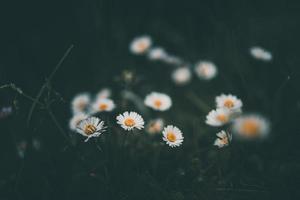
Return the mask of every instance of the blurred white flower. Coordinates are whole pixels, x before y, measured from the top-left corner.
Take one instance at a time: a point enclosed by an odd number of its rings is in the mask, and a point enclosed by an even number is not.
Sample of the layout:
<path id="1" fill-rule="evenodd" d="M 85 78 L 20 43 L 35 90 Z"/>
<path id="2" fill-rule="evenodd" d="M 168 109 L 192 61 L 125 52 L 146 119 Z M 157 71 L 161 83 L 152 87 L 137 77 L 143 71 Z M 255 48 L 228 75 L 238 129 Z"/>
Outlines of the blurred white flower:
<path id="1" fill-rule="evenodd" d="M 215 101 L 218 108 L 226 108 L 230 110 L 230 111 L 237 112 L 241 112 L 241 109 L 243 105 L 242 101 L 235 96 L 231 95 L 232 94 L 224 95 L 226 94 L 221 94 L 221 95 L 216 97 Z"/>
<path id="2" fill-rule="evenodd" d="M 163 48 L 159 47 L 155 47 L 155 48 L 150 49 L 148 53 L 148 58 L 151 60 L 159 60 L 164 59 L 167 55 L 167 54 Z"/>
<path id="3" fill-rule="evenodd" d="M 69 128 L 74 131 L 78 130 L 77 129 L 77 127 L 81 121 L 88 118 L 88 115 L 87 115 L 83 113 L 80 113 L 76 114 L 70 119 L 69 124 Z"/>
<path id="4" fill-rule="evenodd" d="M 138 37 L 133 40 L 130 45 L 130 51 L 134 54 L 143 54 L 148 51 L 148 50 L 151 46 L 152 42 L 150 37 L 148 36 L 140 36 L 142 37 Z"/>
<path id="5" fill-rule="evenodd" d="M 254 138 L 263 137 L 267 135 L 269 131 L 270 127 L 268 120 L 263 117 L 259 115 L 253 114 L 249 115 L 247 115 L 241 116 L 234 120 L 233 127 L 233 129 L 234 133 L 235 133 L 243 138 L 250 139 Z"/>
<path id="6" fill-rule="evenodd" d="M 218 108 L 215 110 L 210 111 L 206 117 L 206 124 L 213 126 L 223 126 L 223 125 L 228 123 L 229 122 L 231 118 L 231 114 L 233 114 L 226 108 Z"/>
<path id="7" fill-rule="evenodd" d="M 195 69 L 196 75 L 201 79 L 205 80 L 209 80 L 213 78 L 217 75 L 217 68 L 214 63 L 213 63 L 209 61 L 201 61 L 196 64 Z"/>
<path id="8" fill-rule="evenodd" d="M 144 102 L 146 106 L 150 107 L 155 110 L 164 111 L 168 110 L 171 107 L 172 103 L 171 98 L 167 95 L 163 93 L 153 92 L 149 94 L 148 94 L 145 99 Z"/>
<path id="9" fill-rule="evenodd" d="M 163 140 L 171 147 L 175 147 L 179 146 L 183 143 L 183 139 L 184 139 L 183 135 L 180 129 L 179 130 L 176 126 L 170 125 L 168 125 L 168 126 L 164 128 L 163 133 Z"/>
<path id="10" fill-rule="evenodd" d="M 108 88 L 104 88 L 100 90 L 96 95 L 96 99 L 98 100 L 99 99 L 106 98 L 110 98 L 111 94 L 111 90 Z"/>
<path id="11" fill-rule="evenodd" d="M 168 55 L 164 57 L 163 60 L 164 62 L 172 65 L 178 65 L 182 64 L 183 61 L 179 58 L 175 56 Z"/>
<path id="12" fill-rule="evenodd" d="M 140 130 L 144 128 L 144 121 L 142 117 L 138 113 L 134 112 L 129 112 L 127 111 L 122 114 L 121 114 L 116 117 L 117 121 L 117 123 L 121 125 L 122 128 L 129 131 L 134 129 L 135 128 Z"/>
<path id="13" fill-rule="evenodd" d="M 258 46 L 250 48 L 250 54 L 256 59 L 264 61 L 271 61 L 272 59 L 272 54 L 266 50 L 260 47 L 256 47 Z"/>
<path id="14" fill-rule="evenodd" d="M 162 131 L 164 124 L 164 123 L 163 119 L 159 118 L 158 119 L 154 119 L 149 121 L 146 128 L 147 132 L 152 134 L 156 133 L 160 133 Z"/>
<path id="15" fill-rule="evenodd" d="M 95 102 L 93 103 L 92 107 L 92 111 L 91 111 L 92 113 L 103 112 L 105 111 L 108 112 L 112 111 L 115 107 L 115 105 L 113 101 L 113 100 L 106 98 L 100 98 Z"/>
<path id="16" fill-rule="evenodd" d="M 102 121 L 98 118 L 96 117 L 89 117 L 89 118 L 82 120 L 77 127 L 77 132 L 86 137 L 88 138 L 84 141 L 86 142 L 92 137 L 97 137 L 101 135 L 105 130 L 103 129 L 105 129 L 104 125 L 104 121 Z"/>
<path id="17" fill-rule="evenodd" d="M 86 112 L 88 107 L 90 103 L 90 98 L 89 94 L 85 93 L 80 94 L 76 95 L 72 101 L 72 110 L 74 114 Z"/>
<path id="18" fill-rule="evenodd" d="M 184 85 L 188 83 L 189 81 L 190 83 L 191 77 L 191 72 L 189 68 L 187 67 L 180 67 L 173 71 L 172 76 L 173 81 L 177 84 L 180 85 Z"/>
<path id="19" fill-rule="evenodd" d="M 216 134 L 218 138 L 215 140 L 214 145 L 220 147 L 218 148 L 222 148 L 229 145 L 229 144 L 232 139 L 232 135 L 227 133 L 223 130 L 222 131 Z"/>

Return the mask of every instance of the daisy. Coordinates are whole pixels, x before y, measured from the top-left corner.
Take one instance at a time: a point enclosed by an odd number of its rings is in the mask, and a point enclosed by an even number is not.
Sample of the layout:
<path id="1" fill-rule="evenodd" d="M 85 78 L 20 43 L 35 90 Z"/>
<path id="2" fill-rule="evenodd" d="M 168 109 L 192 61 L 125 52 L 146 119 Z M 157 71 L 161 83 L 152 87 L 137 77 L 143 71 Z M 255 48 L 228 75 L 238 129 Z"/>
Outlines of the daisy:
<path id="1" fill-rule="evenodd" d="M 96 95 L 96 99 L 109 98 L 110 98 L 111 94 L 111 90 L 107 88 L 104 88 L 100 90 Z"/>
<path id="2" fill-rule="evenodd" d="M 228 134 L 224 131 L 222 129 L 222 131 L 216 134 L 218 138 L 215 140 L 214 145 L 220 147 L 218 148 L 222 148 L 229 145 L 229 143 L 232 139 L 232 135 Z"/>
<path id="3" fill-rule="evenodd" d="M 182 136 L 182 132 L 177 127 L 172 125 L 168 125 L 168 126 L 164 128 L 163 133 L 163 140 L 171 147 L 175 147 L 180 146 L 183 142 L 184 137 Z"/>
<path id="4" fill-rule="evenodd" d="M 145 99 L 144 102 L 146 106 L 150 107 L 155 110 L 163 111 L 167 110 L 171 107 L 172 103 L 171 98 L 167 95 L 163 93 L 153 92 L 149 94 L 148 94 Z"/>
<path id="5" fill-rule="evenodd" d="M 144 121 L 142 117 L 138 113 L 134 112 L 127 112 L 127 111 L 122 114 L 121 114 L 116 117 L 117 121 L 117 123 L 121 125 L 122 128 L 129 131 L 134 129 L 135 128 L 140 130 L 144 128 Z"/>
<path id="6" fill-rule="evenodd" d="M 224 94 L 219 95 L 221 96 L 217 96 L 215 100 L 218 108 L 226 108 L 230 110 L 230 111 L 241 112 L 241 109 L 243 105 L 242 101 L 235 96 L 234 96 L 230 94 L 226 95 Z"/>
<path id="7" fill-rule="evenodd" d="M 210 111 L 206 117 L 206 124 L 213 126 L 222 126 L 230 121 L 231 117 L 231 113 L 228 109 L 224 108 L 218 108 L 215 110 Z"/>
<path id="8" fill-rule="evenodd" d="M 152 43 L 151 38 L 148 36 L 140 36 L 142 37 L 138 37 L 133 40 L 130 45 L 130 49 L 132 53 L 137 54 L 142 54 L 146 52 L 150 47 Z"/>
<path id="9" fill-rule="evenodd" d="M 265 61 L 271 61 L 272 59 L 272 54 L 266 50 L 260 47 L 254 47 L 250 48 L 250 53 L 255 59 Z"/>
<path id="10" fill-rule="evenodd" d="M 265 136 L 269 131 L 269 129 L 270 129 L 268 120 L 267 120 L 261 116 L 257 115 L 246 115 L 244 116 L 238 117 L 238 118 L 234 120 L 233 127 L 233 131 L 238 135 L 242 137 L 250 139 L 251 138 L 256 138 Z"/>
<path id="11" fill-rule="evenodd" d="M 172 77 L 173 81 L 177 84 L 180 85 L 184 85 L 188 83 L 191 79 L 191 72 L 189 68 L 187 67 L 179 67 L 181 68 L 177 68 L 174 72 L 173 70 Z"/>
<path id="12" fill-rule="evenodd" d="M 83 113 L 77 113 L 79 114 L 75 114 L 70 120 L 69 124 L 69 128 L 74 131 L 78 130 L 77 129 L 77 127 L 81 121 L 88 118 L 88 115 L 87 115 Z"/>
<path id="13" fill-rule="evenodd" d="M 94 104 L 93 102 L 92 109 L 92 113 L 102 112 L 106 111 L 107 112 L 111 111 L 115 108 L 115 104 L 114 104 L 113 100 L 106 98 L 102 98 L 98 99 Z"/>
<path id="14" fill-rule="evenodd" d="M 149 123 L 148 123 L 146 128 L 147 132 L 152 134 L 161 132 L 163 128 L 164 124 L 164 121 L 162 119 L 158 118 L 159 119 L 150 120 Z"/>
<path id="15" fill-rule="evenodd" d="M 72 101 L 72 109 L 74 114 L 79 113 L 86 112 L 87 109 L 90 103 L 90 96 L 88 94 L 84 93 L 82 94 L 76 95 Z"/>
<path id="16" fill-rule="evenodd" d="M 77 127 L 77 132 L 86 137 L 88 138 L 84 141 L 86 142 L 92 137 L 97 137 L 101 135 L 105 130 L 103 129 L 105 129 L 104 125 L 104 121 L 101 121 L 99 118 L 95 117 L 89 117 L 89 118 L 82 120 Z"/>
<path id="17" fill-rule="evenodd" d="M 201 61 L 196 64 L 195 71 L 197 75 L 200 79 L 207 80 L 209 80 L 213 78 L 217 75 L 217 68 L 214 63 L 213 63 L 209 61 Z"/>
<path id="18" fill-rule="evenodd" d="M 157 47 L 155 48 L 153 48 L 149 50 L 148 57 L 151 60 L 159 60 L 164 59 L 167 55 L 167 54 L 163 48 Z"/>

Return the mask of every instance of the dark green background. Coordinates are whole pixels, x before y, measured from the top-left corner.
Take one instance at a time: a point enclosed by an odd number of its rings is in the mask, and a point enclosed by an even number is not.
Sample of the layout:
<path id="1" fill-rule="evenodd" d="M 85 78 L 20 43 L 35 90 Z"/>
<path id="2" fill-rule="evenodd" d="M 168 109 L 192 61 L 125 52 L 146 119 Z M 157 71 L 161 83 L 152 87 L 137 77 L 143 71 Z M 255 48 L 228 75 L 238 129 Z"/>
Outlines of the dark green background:
<path id="1" fill-rule="evenodd" d="M 243 0 L 229 1 L 222 0 L 174 1 L 153 0 L 149 1 L 104 1 L 100 0 L 72 1 L 13 1 L 1 2 L 0 57 L 0 85 L 13 82 L 31 96 L 35 96 L 51 71 L 68 47 L 73 44 L 73 50 L 52 81 L 53 88 L 63 96 L 65 102 L 56 103 L 52 108 L 66 131 L 70 115 L 69 102 L 76 93 L 84 91 L 96 92 L 103 87 L 110 87 L 115 91 L 117 102 L 119 92 L 125 87 L 123 83 L 115 80 L 124 69 L 133 70 L 137 75 L 139 82 L 130 88 L 142 97 L 149 92 L 154 90 L 169 93 L 174 101 L 173 109 L 165 114 L 170 123 L 178 124 L 186 135 L 186 141 L 182 150 L 171 151 L 165 147 L 158 173 L 152 174 L 147 166 L 152 160 L 146 158 L 153 153 L 146 150 L 136 152 L 131 163 L 117 156 L 110 159 L 118 159 L 119 168 L 109 171 L 112 180 L 109 185 L 100 178 L 91 178 L 89 174 L 95 163 L 102 163 L 95 154 L 83 168 L 73 150 L 62 151 L 66 144 L 47 114 L 42 110 L 36 111 L 29 127 L 25 124 L 30 102 L 8 89 L 0 91 L 0 106 L 7 106 L 17 102 L 13 115 L 0 121 L 1 146 L 0 175 L 0 199 L 212 199 L 295 199 L 299 198 L 300 168 L 299 133 L 300 112 L 299 88 L 300 84 L 299 73 L 300 16 L 299 11 L 300 3 L 296 1 L 247 1 Z M 211 106 L 214 106 L 214 97 L 222 92 L 235 94 L 243 100 L 246 112 L 258 112 L 269 118 L 272 123 L 272 131 L 266 141 L 257 143 L 234 143 L 223 152 L 211 147 L 214 137 L 215 129 L 209 129 L 204 123 L 206 113 L 198 110 L 187 100 L 186 95 L 191 90 Z M 193 63 L 201 59 L 212 59 L 219 68 L 219 76 L 211 82 L 201 82 L 195 77 L 189 86 L 177 88 L 170 80 L 170 67 L 160 63 L 149 62 L 146 58 L 132 55 L 128 49 L 128 45 L 133 38 L 142 34 L 148 34 L 153 38 L 154 44 L 165 47 L 167 51 Z M 41 152 L 34 152 L 30 147 L 23 162 L 16 156 L 15 143 L 21 140 L 31 141 L 32 137 L 37 137 L 42 141 L 43 147 Z M 249 56 L 248 49 L 254 45 L 262 46 L 272 52 L 274 59 L 269 63 L 256 61 Z M 204 169 L 218 158 L 224 174 L 222 178 L 215 177 L 219 169 L 214 167 L 207 175 L 201 175 L 200 169 Z M 223 192 L 214 190 L 219 185 L 243 189 Z M 84 144 L 78 151 L 89 152 L 95 150 L 93 146 Z M 246 182 L 265 189 L 249 187 L 245 187 Z M 172 184 L 165 186 L 166 177 L 170 177 Z M 200 183 L 197 177 L 202 177 Z M 121 109 L 115 112 L 125 111 Z"/>

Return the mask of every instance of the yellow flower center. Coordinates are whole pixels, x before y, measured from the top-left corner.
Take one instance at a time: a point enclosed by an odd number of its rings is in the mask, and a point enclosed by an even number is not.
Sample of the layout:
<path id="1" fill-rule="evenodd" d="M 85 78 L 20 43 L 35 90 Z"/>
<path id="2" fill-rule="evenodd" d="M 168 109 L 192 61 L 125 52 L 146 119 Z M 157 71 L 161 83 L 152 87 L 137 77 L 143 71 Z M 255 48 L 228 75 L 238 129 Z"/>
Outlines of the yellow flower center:
<path id="1" fill-rule="evenodd" d="M 161 108 L 162 102 L 159 100 L 155 100 L 154 103 L 155 107 L 159 108 L 160 106 Z"/>
<path id="2" fill-rule="evenodd" d="M 84 110 L 86 107 L 86 103 L 83 101 L 82 101 L 78 103 L 78 107 L 80 110 Z"/>
<path id="3" fill-rule="evenodd" d="M 85 134 L 90 135 L 92 134 L 97 130 L 95 126 L 91 124 L 89 124 L 85 126 L 84 130 Z"/>
<path id="4" fill-rule="evenodd" d="M 232 108 L 234 106 L 234 102 L 231 100 L 229 99 L 224 102 L 224 106 L 228 108 Z"/>
<path id="5" fill-rule="evenodd" d="M 228 121 L 228 117 L 227 116 L 223 114 L 219 114 L 216 118 L 218 118 L 216 119 L 223 123 L 227 122 Z"/>
<path id="6" fill-rule="evenodd" d="M 258 134 L 259 130 L 259 125 L 255 120 L 249 119 L 245 121 L 244 121 L 241 127 L 241 132 L 248 136 L 254 136 Z"/>
<path id="7" fill-rule="evenodd" d="M 103 103 L 104 104 L 100 104 L 99 107 L 100 110 L 106 110 L 108 107 L 108 105 Z"/>
<path id="8" fill-rule="evenodd" d="M 176 140 L 176 136 L 173 132 L 169 132 L 168 134 L 167 132 L 167 139 L 171 142 L 175 142 Z"/>
<path id="9" fill-rule="evenodd" d="M 228 138 L 226 137 L 225 137 L 221 138 L 222 145 L 223 144 L 228 144 Z"/>
<path id="10" fill-rule="evenodd" d="M 140 42 L 140 44 L 139 42 L 137 46 L 138 48 L 138 49 L 142 51 L 146 49 L 147 47 L 146 43 L 142 42 Z"/>
<path id="11" fill-rule="evenodd" d="M 124 124 L 129 127 L 131 127 L 135 125 L 135 121 L 131 118 L 127 118 L 126 120 L 125 118 Z"/>

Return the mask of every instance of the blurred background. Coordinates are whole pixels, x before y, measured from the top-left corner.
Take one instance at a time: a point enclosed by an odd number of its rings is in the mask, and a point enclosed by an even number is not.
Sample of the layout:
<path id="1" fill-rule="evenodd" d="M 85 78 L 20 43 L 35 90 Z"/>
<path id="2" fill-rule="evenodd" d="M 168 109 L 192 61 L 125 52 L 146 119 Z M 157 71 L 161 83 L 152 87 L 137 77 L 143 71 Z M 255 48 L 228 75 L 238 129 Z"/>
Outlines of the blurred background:
<path id="1" fill-rule="evenodd" d="M 0 199 L 203 199 L 298 199 L 300 195 L 298 189 L 300 185 L 300 160 L 299 137 L 300 103 L 299 52 L 300 18 L 299 13 L 300 3 L 296 1 L 257 1 L 233 0 L 229 1 L 211 0 L 185 1 L 124 1 L 102 0 L 76 1 L 39 1 L 38 0 L 1 2 L 0 57 L 0 85 L 14 83 L 28 95 L 35 97 L 53 69 L 70 45 L 75 46 L 51 81 L 52 97 L 58 100 L 51 107 L 64 131 L 68 131 L 68 122 L 71 116 L 70 102 L 77 93 L 86 92 L 95 93 L 105 86 L 111 88 L 117 102 L 121 102 L 120 92 L 129 86 L 122 82 L 122 75 L 125 69 L 135 74 L 136 80 L 129 88 L 142 98 L 151 91 L 165 92 L 171 96 L 174 103 L 172 109 L 163 115 L 170 123 L 178 124 L 185 134 L 186 140 L 182 148 L 173 151 L 169 148 L 163 146 L 158 160 L 154 157 L 156 146 L 147 149 L 147 141 L 141 149 L 137 145 L 127 157 L 120 155 L 121 149 L 114 151 L 112 145 L 104 144 L 104 151 L 97 154 L 95 146 L 91 144 L 82 144 L 75 150 L 69 147 L 61 136 L 57 127 L 43 109 L 36 108 L 29 123 L 27 123 L 28 113 L 32 102 L 9 88 L 0 90 L 0 107 L 12 107 L 12 113 L 0 118 L 1 149 L 0 166 Z M 268 138 L 263 142 L 234 143 L 222 152 L 211 145 L 215 137 L 215 130 L 206 126 L 204 122 L 207 111 L 198 109 L 189 98 L 192 93 L 212 108 L 214 104 L 214 97 L 221 93 L 232 93 L 242 98 L 246 112 L 258 112 L 269 118 L 272 124 L 272 130 Z M 206 82 L 201 81 L 194 76 L 192 81 L 188 86 L 178 87 L 172 81 L 170 75 L 172 67 L 159 62 L 151 62 L 143 56 L 132 55 L 129 50 L 129 45 L 133 38 L 146 34 L 152 37 L 154 45 L 163 47 L 172 54 L 194 63 L 201 59 L 211 60 L 218 66 L 219 74 L 214 80 Z M 249 48 L 256 45 L 264 47 L 272 53 L 274 59 L 268 63 L 254 60 L 249 54 Z M 125 108 L 121 107 L 117 112 L 122 112 L 129 108 L 135 109 L 132 104 Z M 20 149 L 25 151 L 26 155 L 20 157 Z M 154 171 L 152 166 L 154 161 L 158 163 Z M 107 117 L 113 120 L 116 112 Z M 102 142 L 107 141 L 107 135 Z"/>

